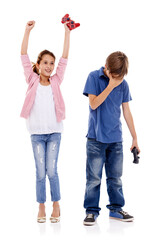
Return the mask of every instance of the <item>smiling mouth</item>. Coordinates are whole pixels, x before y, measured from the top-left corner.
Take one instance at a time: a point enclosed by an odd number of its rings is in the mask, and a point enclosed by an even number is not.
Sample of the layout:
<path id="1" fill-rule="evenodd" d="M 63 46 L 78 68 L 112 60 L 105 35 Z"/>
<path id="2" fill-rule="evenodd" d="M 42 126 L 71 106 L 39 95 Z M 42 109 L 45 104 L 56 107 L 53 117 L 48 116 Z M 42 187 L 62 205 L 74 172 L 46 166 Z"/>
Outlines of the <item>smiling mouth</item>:
<path id="1" fill-rule="evenodd" d="M 48 73 L 50 73 L 52 71 L 50 70 L 44 70 Z"/>

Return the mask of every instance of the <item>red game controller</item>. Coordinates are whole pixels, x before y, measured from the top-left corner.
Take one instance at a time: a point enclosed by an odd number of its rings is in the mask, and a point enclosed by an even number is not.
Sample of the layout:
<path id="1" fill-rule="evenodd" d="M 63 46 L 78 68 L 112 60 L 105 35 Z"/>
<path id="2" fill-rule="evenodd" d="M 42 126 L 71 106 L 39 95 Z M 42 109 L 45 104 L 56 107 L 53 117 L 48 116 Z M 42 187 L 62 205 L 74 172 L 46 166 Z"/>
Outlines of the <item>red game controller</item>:
<path id="1" fill-rule="evenodd" d="M 75 23 L 74 21 L 70 19 L 69 14 L 66 14 L 62 19 L 61 23 L 70 22 L 68 23 L 67 24 L 68 28 L 71 30 L 72 30 L 80 26 L 80 23 Z"/>

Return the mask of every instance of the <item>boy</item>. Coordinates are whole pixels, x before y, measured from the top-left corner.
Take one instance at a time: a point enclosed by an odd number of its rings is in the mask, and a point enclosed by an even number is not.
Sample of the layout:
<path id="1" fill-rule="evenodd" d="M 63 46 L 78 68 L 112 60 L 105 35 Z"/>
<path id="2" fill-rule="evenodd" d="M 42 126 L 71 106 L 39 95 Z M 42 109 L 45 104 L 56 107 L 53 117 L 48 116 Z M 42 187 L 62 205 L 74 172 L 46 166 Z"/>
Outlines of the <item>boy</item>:
<path id="1" fill-rule="evenodd" d="M 122 146 L 122 131 L 120 117 L 121 112 L 120 108 L 122 104 L 123 114 L 133 139 L 132 143 L 131 150 L 136 147 L 140 153 L 140 150 L 138 146 L 136 133 L 132 116 L 128 102 L 132 99 L 129 90 L 128 84 L 124 79 L 124 75 L 128 74 L 128 58 L 123 52 L 114 52 L 107 57 L 105 66 L 97 70 L 90 73 L 85 86 L 83 94 L 89 97 L 90 110 L 89 119 L 87 139 L 87 153 L 86 176 L 87 177 L 84 205 L 86 212 L 86 217 L 84 220 L 84 225 L 94 225 L 101 209 L 99 207 L 100 189 L 103 165 L 105 164 L 106 180 L 110 204 L 106 206 L 110 211 L 110 218 L 112 218 L 123 221 L 133 221 L 134 218 L 122 210 L 125 203 L 122 188 L 121 176 L 122 176 L 123 151 Z"/>

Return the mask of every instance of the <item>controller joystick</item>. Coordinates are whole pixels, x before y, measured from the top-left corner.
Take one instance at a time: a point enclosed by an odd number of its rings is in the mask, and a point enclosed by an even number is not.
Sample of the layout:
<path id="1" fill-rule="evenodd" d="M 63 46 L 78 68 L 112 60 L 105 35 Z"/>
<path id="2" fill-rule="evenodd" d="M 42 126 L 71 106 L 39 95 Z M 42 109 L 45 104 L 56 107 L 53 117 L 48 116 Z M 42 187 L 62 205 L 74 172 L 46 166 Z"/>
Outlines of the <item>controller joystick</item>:
<path id="1" fill-rule="evenodd" d="M 134 156 L 134 160 L 133 163 L 138 164 L 139 163 L 139 159 L 140 157 L 138 155 L 139 152 L 136 147 L 134 147 L 131 152 L 132 152 Z"/>
<path id="2" fill-rule="evenodd" d="M 76 23 L 73 21 L 70 22 L 66 25 L 68 26 L 70 30 L 72 30 L 80 26 L 80 24 L 78 23 Z"/>
<path id="3" fill-rule="evenodd" d="M 64 22 L 70 21 L 69 14 L 67 14 L 62 18 L 61 23 L 66 23 Z"/>

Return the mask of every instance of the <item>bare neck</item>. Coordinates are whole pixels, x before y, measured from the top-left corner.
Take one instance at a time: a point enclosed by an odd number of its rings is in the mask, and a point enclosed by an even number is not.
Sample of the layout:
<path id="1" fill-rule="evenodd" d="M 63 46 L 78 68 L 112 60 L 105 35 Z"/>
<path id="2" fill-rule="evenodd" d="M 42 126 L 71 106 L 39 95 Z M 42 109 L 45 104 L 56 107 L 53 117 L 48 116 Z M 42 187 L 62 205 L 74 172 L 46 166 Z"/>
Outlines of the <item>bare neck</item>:
<path id="1" fill-rule="evenodd" d="M 47 77 L 40 75 L 40 83 L 45 86 L 49 85 L 50 84 L 49 77 Z"/>

